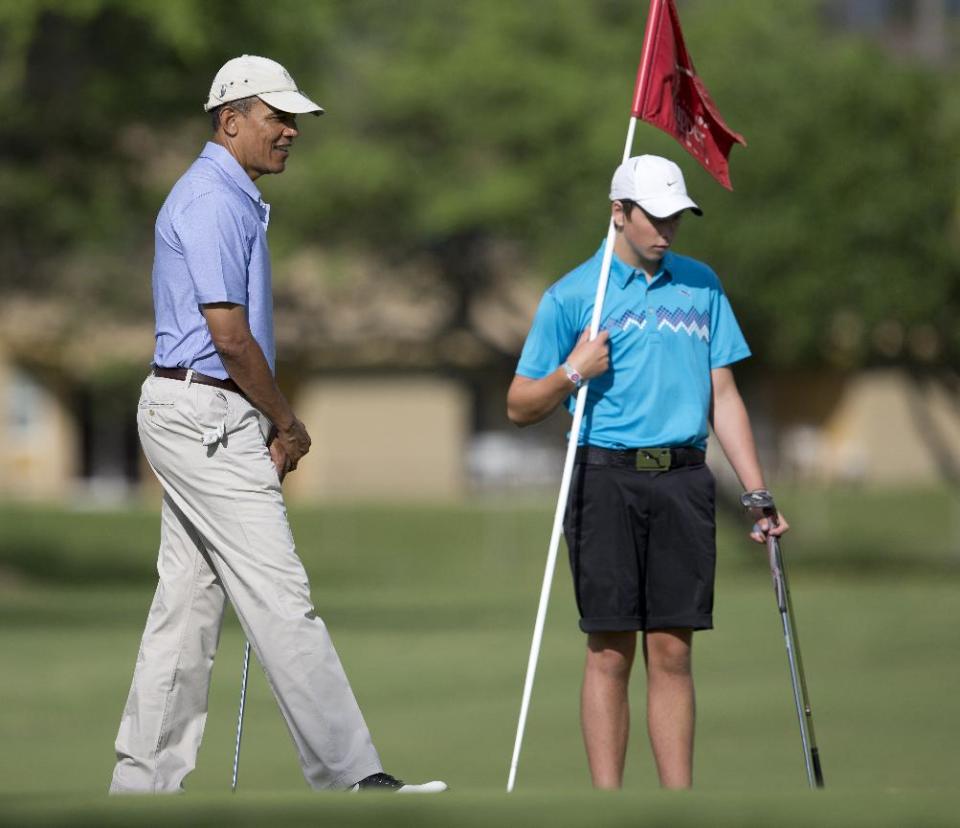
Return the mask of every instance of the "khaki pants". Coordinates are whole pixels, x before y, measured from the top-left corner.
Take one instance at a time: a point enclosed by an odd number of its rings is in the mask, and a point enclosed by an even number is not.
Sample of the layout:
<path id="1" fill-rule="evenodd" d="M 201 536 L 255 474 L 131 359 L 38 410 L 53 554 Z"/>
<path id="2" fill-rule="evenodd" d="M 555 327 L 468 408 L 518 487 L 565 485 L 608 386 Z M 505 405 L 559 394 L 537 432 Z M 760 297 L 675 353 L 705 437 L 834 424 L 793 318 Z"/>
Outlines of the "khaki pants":
<path id="1" fill-rule="evenodd" d="M 206 720 L 210 677 L 227 598 L 232 604 L 273 691 L 297 749 L 307 783 L 318 789 L 345 788 L 383 768 L 325 625 L 313 609 L 307 576 L 295 549 L 278 479 L 264 441 L 270 423 L 241 395 L 208 386 L 150 376 L 143 385 L 137 422 L 143 449 L 164 490 L 158 563 L 159 582 L 146 624 L 130 690 L 116 742 L 117 759 L 110 792 L 173 792 L 181 790 L 183 780 L 194 767 Z"/>

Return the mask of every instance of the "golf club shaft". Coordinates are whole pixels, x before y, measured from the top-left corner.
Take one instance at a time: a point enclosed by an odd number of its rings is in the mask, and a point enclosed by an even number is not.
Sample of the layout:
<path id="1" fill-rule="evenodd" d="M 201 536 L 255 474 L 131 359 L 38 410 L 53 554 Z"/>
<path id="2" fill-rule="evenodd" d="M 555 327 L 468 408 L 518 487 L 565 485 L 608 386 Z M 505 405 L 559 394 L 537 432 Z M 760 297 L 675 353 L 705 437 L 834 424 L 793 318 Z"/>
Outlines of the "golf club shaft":
<path id="1" fill-rule="evenodd" d="M 241 741 L 245 707 L 245 702 L 249 669 L 250 647 L 250 642 L 246 640 L 244 649 L 243 666 L 240 701 L 236 737 L 235 752 L 233 765 L 231 791 L 235 792 L 237 787 L 238 781 Z"/>
<path id="2" fill-rule="evenodd" d="M 788 582 L 778 539 L 771 535 L 768 539 L 768 552 L 772 577 L 783 629 L 794 699 L 799 723 L 804 760 L 808 782 L 811 788 L 822 788 L 824 784 L 818 749 L 816 745 L 812 713 L 807 690 L 795 620 L 791 602 Z"/>

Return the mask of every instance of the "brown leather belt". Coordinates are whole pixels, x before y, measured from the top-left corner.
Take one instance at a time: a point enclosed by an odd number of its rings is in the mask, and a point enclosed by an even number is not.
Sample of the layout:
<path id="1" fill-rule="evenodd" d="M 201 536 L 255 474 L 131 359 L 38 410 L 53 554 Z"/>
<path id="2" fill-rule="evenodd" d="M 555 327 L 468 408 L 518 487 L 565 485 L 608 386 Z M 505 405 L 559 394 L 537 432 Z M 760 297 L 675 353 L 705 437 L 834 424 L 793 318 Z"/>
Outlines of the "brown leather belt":
<path id="1" fill-rule="evenodd" d="M 213 377 L 194 371 L 191 381 L 202 385 L 207 385 L 243 395 L 242 389 L 231 379 L 225 380 Z M 183 381 L 187 379 L 188 369 L 177 367 L 173 368 L 169 367 L 152 366 L 152 376 Z"/>

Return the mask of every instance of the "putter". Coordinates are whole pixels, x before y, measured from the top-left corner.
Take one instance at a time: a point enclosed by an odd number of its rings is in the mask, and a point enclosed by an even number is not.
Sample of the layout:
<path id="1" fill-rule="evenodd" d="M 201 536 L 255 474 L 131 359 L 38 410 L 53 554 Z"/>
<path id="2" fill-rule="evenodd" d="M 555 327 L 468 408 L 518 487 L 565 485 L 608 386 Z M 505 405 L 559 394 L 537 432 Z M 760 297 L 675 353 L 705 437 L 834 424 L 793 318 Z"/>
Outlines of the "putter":
<path id="1" fill-rule="evenodd" d="M 778 538 L 768 534 L 767 539 L 768 558 L 778 607 L 781 618 L 790 672 L 794 700 L 798 718 L 807 778 L 810 788 L 824 788 L 824 783 L 819 754 L 815 739 L 813 718 L 807 689 L 786 573 Z M 745 509 L 757 509 L 776 526 L 778 522 L 778 513 L 772 496 L 767 490 L 757 490 L 742 494 L 741 503 Z"/>
<path id="2" fill-rule="evenodd" d="M 236 792 L 238 781 L 241 741 L 244 715 L 250 653 L 250 643 L 246 640 L 244 650 L 243 667 L 240 699 L 232 777 L 231 791 Z"/>

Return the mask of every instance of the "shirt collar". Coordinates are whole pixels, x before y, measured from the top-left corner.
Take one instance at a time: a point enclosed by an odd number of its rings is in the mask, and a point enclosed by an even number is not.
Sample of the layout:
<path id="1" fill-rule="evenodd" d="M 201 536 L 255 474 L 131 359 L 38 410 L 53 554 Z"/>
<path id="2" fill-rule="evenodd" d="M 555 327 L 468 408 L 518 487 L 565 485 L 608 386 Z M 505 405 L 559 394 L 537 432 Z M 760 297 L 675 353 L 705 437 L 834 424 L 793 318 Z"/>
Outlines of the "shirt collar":
<path id="1" fill-rule="evenodd" d="M 642 270 L 633 268 L 626 263 L 614 253 L 611 260 L 610 277 L 620 288 L 625 288 L 636 278 L 640 278 L 643 284 L 647 285 L 646 276 Z M 649 285 L 655 284 L 663 275 L 668 281 L 671 277 L 670 268 L 670 258 L 672 254 L 668 251 L 662 260 L 661 265 Z M 601 244 L 596 256 L 601 263 L 605 244 Z"/>
<path id="2" fill-rule="evenodd" d="M 268 224 L 270 207 L 263 199 L 259 190 L 230 152 L 220 145 L 208 140 L 199 156 L 209 159 L 255 203 L 261 215 L 264 227 Z"/>

